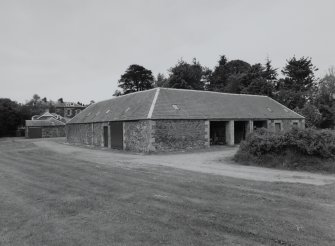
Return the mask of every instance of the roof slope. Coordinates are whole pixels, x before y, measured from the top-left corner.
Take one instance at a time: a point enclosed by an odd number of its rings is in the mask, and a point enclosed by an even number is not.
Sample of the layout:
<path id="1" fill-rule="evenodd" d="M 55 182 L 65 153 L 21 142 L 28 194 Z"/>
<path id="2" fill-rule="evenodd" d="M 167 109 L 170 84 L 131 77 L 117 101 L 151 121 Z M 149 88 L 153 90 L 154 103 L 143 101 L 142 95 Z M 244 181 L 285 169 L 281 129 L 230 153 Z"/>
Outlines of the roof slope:
<path id="1" fill-rule="evenodd" d="M 222 93 L 216 92 L 176 89 L 161 88 L 152 116 L 153 119 L 253 119 L 274 119 L 278 118 L 295 119 L 299 119 L 303 117 L 274 100 L 266 96 Z"/>
<path id="2" fill-rule="evenodd" d="M 305 118 L 272 99 L 266 96 L 235 94 L 191 90 L 162 88 L 156 88 L 150 90 L 129 94 L 93 104 L 75 116 L 68 124 L 77 123 L 103 122 L 106 121 L 121 121 L 147 119 L 301 119 Z"/>
<path id="3" fill-rule="evenodd" d="M 65 126 L 65 123 L 62 122 L 54 118 L 51 118 L 47 120 L 26 120 L 26 126 L 31 127 L 51 126 Z"/>
<path id="4" fill-rule="evenodd" d="M 133 120 L 146 119 L 156 92 L 156 89 L 148 90 L 117 97 L 112 99 L 95 103 L 91 105 L 82 111 L 69 121 L 68 124 L 77 123 L 101 122 L 108 121 L 116 121 Z"/>

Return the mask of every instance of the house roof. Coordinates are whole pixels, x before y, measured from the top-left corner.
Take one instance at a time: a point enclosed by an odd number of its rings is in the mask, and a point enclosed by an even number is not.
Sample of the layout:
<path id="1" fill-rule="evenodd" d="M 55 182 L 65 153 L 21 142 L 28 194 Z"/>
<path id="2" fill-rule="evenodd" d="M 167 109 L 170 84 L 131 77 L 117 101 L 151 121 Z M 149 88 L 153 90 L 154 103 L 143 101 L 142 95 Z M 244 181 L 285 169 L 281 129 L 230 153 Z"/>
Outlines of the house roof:
<path id="1" fill-rule="evenodd" d="M 26 126 L 30 127 L 34 127 L 49 126 L 65 126 L 65 123 L 62 122 L 54 118 L 49 118 L 51 119 L 43 120 L 26 120 Z"/>
<path id="2" fill-rule="evenodd" d="M 66 102 L 60 103 L 62 102 L 57 102 L 55 105 L 56 108 L 69 108 L 67 107 L 72 108 L 84 108 L 88 106 L 86 105 L 81 105 L 77 103 L 71 102 Z"/>
<path id="3" fill-rule="evenodd" d="M 224 93 L 204 91 L 164 88 L 156 88 L 150 90 L 129 94 L 93 104 L 74 117 L 68 124 L 79 123 L 85 123 L 111 121 L 120 121 L 149 119 L 301 119 L 305 118 L 272 99 L 266 96 Z"/>
<path id="4" fill-rule="evenodd" d="M 55 116 L 49 112 L 45 112 L 45 113 L 41 115 L 38 117 L 37 116 L 37 120 L 41 119 L 45 119 L 53 117 L 52 118 Z"/>

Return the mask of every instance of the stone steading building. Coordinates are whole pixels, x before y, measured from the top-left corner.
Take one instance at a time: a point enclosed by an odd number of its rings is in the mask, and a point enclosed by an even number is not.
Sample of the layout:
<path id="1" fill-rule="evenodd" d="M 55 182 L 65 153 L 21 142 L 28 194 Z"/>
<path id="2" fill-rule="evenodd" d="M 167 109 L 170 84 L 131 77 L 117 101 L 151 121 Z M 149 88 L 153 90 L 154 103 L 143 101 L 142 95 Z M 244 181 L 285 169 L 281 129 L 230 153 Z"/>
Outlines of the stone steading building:
<path id="1" fill-rule="evenodd" d="M 246 136 L 250 132 L 257 128 L 264 127 L 274 131 L 283 131 L 292 127 L 305 128 L 305 118 L 266 96 L 235 94 L 167 88 L 157 88 L 149 90 L 130 94 L 93 104 L 74 117 L 66 126 L 67 142 L 72 143 L 105 147 L 142 152 L 161 151 L 169 151 L 185 149 L 195 149 L 206 148 L 212 145 L 232 145 L 240 143 Z"/>
<path id="2" fill-rule="evenodd" d="M 51 117 L 47 119 L 37 120 L 26 120 L 26 125 L 25 134 L 26 138 L 42 138 L 61 137 L 65 137 L 65 123 L 54 118 Z"/>

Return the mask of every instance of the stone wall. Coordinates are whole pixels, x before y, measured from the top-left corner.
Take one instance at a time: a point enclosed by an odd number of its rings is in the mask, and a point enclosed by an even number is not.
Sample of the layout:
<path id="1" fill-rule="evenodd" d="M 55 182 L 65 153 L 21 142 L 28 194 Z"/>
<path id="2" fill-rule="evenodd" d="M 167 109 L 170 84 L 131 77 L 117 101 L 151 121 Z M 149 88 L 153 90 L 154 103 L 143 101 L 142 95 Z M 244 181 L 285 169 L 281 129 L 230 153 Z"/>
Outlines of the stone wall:
<path id="1" fill-rule="evenodd" d="M 104 126 L 108 126 L 108 123 L 93 123 L 91 129 L 93 131 L 92 135 L 93 137 L 92 144 L 95 146 L 104 146 L 103 133 L 103 128 Z"/>
<path id="2" fill-rule="evenodd" d="M 103 126 L 108 126 L 107 122 L 103 123 L 97 123 L 75 124 L 70 124 L 66 125 L 66 133 L 67 141 L 70 143 L 89 145 L 93 145 L 95 146 L 102 147 L 104 146 L 103 133 Z"/>
<path id="3" fill-rule="evenodd" d="M 87 124 L 89 123 L 85 124 L 67 124 L 66 127 L 66 133 L 67 141 L 70 143 L 82 144 L 87 145 L 92 145 L 92 124 Z"/>
<path id="4" fill-rule="evenodd" d="M 272 131 L 275 131 L 275 123 L 281 123 L 282 131 L 290 130 L 293 126 L 294 123 L 297 123 L 297 127 L 304 129 L 305 127 L 305 120 L 303 119 L 299 119 L 301 120 L 268 120 L 267 124 L 267 128 Z"/>
<path id="5" fill-rule="evenodd" d="M 151 138 L 152 126 L 153 122 L 149 120 L 142 120 L 140 121 L 132 121 L 124 122 L 123 137 L 123 141 L 124 149 L 127 150 L 139 152 L 148 152 L 153 150 L 150 148 Z"/>
<path id="6" fill-rule="evenodd" d="M 62 137 L 65 137 L 65 126 L 50 126 L 46 127 L 42 127 L 42 138 Z"/>
<path id="7" fill-rule="evenodd" d="M 156 120 L 153 128 L 152 135 L 152 144 L 155 150 L 160 151 L 188 150 L 193 149 L 198 149 L 205 148 L 209 146 L 209 139 L 208 135 L 209 133 L 208 129 L 209 125 L 205 120 Z"/>

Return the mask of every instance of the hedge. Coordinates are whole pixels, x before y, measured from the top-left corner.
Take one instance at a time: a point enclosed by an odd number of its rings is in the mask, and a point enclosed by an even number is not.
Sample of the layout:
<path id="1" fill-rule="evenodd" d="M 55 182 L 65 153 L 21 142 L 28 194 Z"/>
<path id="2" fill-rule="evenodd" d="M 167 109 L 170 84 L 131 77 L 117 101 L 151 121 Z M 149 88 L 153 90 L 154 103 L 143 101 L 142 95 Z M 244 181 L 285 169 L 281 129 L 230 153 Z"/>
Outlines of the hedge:
<path id="1" fill-rule="evenodd" d="M 234 158 L 237 162 L 241 162 L 245 164 L 255 164 L 265 166 L 279 166 L 297 169 L 305 169 L 304 166 L 313 166 L 326 164 L 327 168 L 325 169 L 335 169 L 335 132 L 331 130 L 301 129 L 294 128 L 292 130 L 277 133 L 269 131 L 265 129 L 260 129 L 248 135 L 245 141 L 242 142 L 238 151 Z M 319 167 L 315 169 L 324 169 Z"/>

